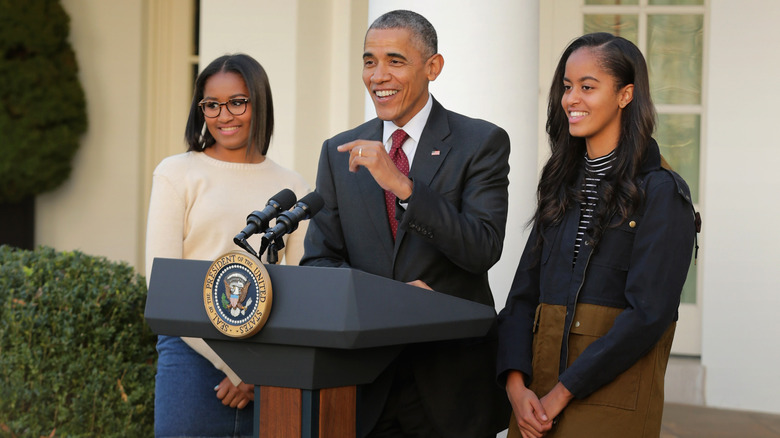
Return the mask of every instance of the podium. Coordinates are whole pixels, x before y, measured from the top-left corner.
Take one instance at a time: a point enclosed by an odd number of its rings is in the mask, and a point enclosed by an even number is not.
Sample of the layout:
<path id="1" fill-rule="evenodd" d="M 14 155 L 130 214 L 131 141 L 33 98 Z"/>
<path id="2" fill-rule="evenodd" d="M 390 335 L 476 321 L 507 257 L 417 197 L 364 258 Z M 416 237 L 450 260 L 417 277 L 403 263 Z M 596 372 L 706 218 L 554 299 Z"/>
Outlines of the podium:
<path id="1" fill-rule="evenodd" d="M 493 307 L 423 289 L 353 269 L 265 265 L 273 290 L 273 301 L 268 322 L 257 335 L 244 339 L 231 338 L 218 331 L 209 320 L 202 299 L 204 278 L 212 261 L 155 258 L 153 265 L 145 311 L 146 321 L 155 334 L 202 338 L 236 373 L 244 382 L 256 385 L 254 437 L 312 437 L 325 438 L 355 436 L 357 385 L 370 383 L 385 369 L 407 344 L 484 336 L 493 324 L 496 315 Z"/>

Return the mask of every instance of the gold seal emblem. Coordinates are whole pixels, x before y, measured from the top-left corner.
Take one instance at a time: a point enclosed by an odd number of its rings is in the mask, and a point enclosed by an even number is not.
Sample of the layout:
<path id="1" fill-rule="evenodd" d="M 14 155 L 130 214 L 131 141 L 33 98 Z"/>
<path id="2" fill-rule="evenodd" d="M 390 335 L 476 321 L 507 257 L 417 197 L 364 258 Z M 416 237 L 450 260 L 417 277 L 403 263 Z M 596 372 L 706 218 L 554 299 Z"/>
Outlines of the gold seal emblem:
<path id="1" fill-rule="evenodd" d="M 203 296 L 204 307 L 212 324 L 221 332 L 228 336 L 236 338 L 247 338 L 257 333 L 265 324 L 269 316 L 272 302 L 272 291 L 270 279 L 264 265 L 255 257 L 242 252 L 234 251 L 223 255 L 215 260 L 209 267 L 204 281 Z"/>

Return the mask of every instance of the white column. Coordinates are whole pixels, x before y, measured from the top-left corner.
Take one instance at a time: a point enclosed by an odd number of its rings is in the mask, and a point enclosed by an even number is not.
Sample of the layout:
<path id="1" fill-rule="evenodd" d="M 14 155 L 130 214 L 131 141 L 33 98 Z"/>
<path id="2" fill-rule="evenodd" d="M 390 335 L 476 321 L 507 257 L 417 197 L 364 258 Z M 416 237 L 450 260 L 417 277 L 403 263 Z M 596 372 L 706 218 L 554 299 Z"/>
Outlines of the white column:
<path id="1" fill-rule="evenodd" d="M 780 150 L 774 128 L 777 118 L 775 114 L 780 92 L 772 83 L 780 74 L 780 59 L 775 54 L 780 31 L 776 24 L 780 18 L 780 4 L 774 0 L 720 0 L 711 2 L 706 131 L 707 147 L 703 152 L 704 189 L 701 196 L 704 213 L 699 264 L 702 270 L 703 307 L 702 364 L 706 370 L 706 404 L 717 407 L 780 413 L 780 374 L 776 371 L 780 359 L 778 311 L 780 307 L 780 275 L 778 249 L 780 242 L 780 230 L 777 226 Z"/>
<path id="2" fill-rule="evenodd" d="M 437 30 L 440 51 L 445 61 L 442 73 L 431 86 L 432 94 L 447 108 L 465 115 L 490 121 L 504 128 L 510 135 L 512 150 L 510 157 L 510 195 L 509 216 L 503 254 L 500 260 L 489 273 L 497 309 L 502 309 L 529 230 L 525 226 L 533 213 L 537 179 L 538 73 L 539 4 L 537 0 L 494 0 L 487 2 L 477 2 L 462 0 L 428 0 L 424 2 L 409 0 L 370 0 L 368 24 L 383 13 L 395 9 L 409 9 L 424 15 Z M 372 104 L 367 100 L 366 117 L 375 117 Z"/>

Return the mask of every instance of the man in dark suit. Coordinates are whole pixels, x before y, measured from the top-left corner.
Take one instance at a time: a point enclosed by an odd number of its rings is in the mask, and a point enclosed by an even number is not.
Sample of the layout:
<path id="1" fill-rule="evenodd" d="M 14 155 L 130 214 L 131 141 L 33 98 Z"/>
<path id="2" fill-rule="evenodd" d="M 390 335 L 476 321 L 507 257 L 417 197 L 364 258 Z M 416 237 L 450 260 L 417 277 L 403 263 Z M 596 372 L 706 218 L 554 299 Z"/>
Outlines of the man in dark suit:
<path id="1" fill-rule="evenodd" d="M 350 267 L 492 306 L 494 305 L 486 271 L 501 257 L 508 205 L 509 138 L 506 132 L 493 124 L 447 111 L 429 94 L 428 85 L 442 70 L 444 59 L 437 52 L 436 31 L 425 18 L 411 11 L 392 11 L 378 18 L 368 30 L 364 40 L 363 80 L 373 100 L 378 118 L 323 142 L 317 177 L 317 188 L 326 206 L 310 221 L 301 265 L 339 267 Z M 506 395 L 495 383 L 493 375 L 496 351 L 494 331 L 484 338 L 410 345 L 375 382 L 361 388 L 358 411 L 359 436 L 382 437 L 491 437 L 508 426 L 509 407 Z"/>

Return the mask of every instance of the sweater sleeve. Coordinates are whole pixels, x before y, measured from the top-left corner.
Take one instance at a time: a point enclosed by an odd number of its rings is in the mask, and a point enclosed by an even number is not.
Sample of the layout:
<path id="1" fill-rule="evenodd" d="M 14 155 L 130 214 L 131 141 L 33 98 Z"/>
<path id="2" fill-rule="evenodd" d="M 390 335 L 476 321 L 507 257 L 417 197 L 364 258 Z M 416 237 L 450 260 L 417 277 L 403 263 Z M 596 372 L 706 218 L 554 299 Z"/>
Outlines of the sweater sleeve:
<path id="1" fill-rule="evenodd" d="M 233 385 L 238 386 L 242 381 L 232 369 L 214 352 L 202 338 L 181 337 L 181 339 L 195 351 L 211 362 L 214 367 L 225 373 Z"/>
<path id="2" fill-rule="evenodd" d="M 183 258 L 183 245 L 185 206 L 183 195 L 176 190 L 175 186 L 165 175 L 154 174 L 147 223 L 146 246 L 145 260 L 147 285 L 148 287 L 151 274 L 154 257 L 173 258 Z"/>

